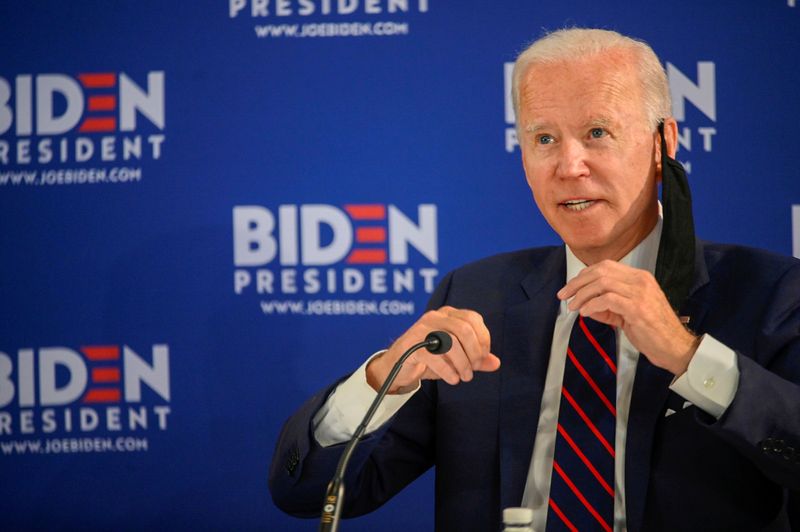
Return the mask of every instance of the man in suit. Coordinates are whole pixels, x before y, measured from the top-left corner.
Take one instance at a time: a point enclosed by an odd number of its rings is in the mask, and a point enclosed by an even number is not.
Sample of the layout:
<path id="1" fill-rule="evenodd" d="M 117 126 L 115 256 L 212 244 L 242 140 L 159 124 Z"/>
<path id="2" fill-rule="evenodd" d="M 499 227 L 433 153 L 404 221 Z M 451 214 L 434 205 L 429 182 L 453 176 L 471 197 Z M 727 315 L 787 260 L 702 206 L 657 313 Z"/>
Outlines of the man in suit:
<path id="1" fill-rule="evenodd" d="M 374 509 L 431 466 L 436 466 L 436 530 L 491 530 L 500 527 L 502 508 L 523 505 L 534 509 L 534 529 L 697 530 L 786 530 L 791 490 L 800 490 L 800 261 L 741 247 L 695 242 L 685 198 L 666 198 L 662 219 L 657 184 L 673 172 L 677 138 L 665 73 L 650 46 L 610 31 L 572 29 L 546 35 L 518 56 L 514 74 L 514 97 L 524 169 L 537 206 L 566 246 L 535 249 L 488 258 L 447 274 L 431 299 L 428 311 L 387 350 L 372 357 L 352 375 L 312 398 L 285 424 L 273 461 L 269 480 L 275 502 L 290 514 L 318 515 L 325 487 L 348 437 L 399 355 L 433 330 L 447 330 L 455 342 L 444 357 L 418 352 L 407 361 L 351 462 L 344 515 L 357 515 Z M 574 407 L 611 455 L 607 479 L 585 446 L 593 438 L 564 437 L 567 376 L 573 366 L 573 333 L 585 322 L 613 328 L 611 347 L 604 348 L 587 332 L 598 353 L 610 352 L 614 383 L 610 394 L 611 434 L 604 437 L 582 409 Z M 561 456 L 568 444 L 577 454 L 580 471 L 563 473 Z M 599 397 L 603 395 L 592 376 L 582 372 Z M 607 492 L 594 499 L 587 492 L 600 486 Z M 670 278 L 687 266 L 683 280 Z M 591 486 L 572 481 L 584 475 Z"/>

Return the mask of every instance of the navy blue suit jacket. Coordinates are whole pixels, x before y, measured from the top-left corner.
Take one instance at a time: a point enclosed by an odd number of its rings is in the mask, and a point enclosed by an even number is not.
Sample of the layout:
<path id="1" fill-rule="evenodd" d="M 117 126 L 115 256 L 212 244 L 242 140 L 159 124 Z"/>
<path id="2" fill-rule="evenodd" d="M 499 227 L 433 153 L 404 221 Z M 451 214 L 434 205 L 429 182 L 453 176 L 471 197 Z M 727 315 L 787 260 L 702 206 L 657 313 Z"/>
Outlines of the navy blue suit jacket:
<path id="1" fill-rule="evenodd" d="M 800 490 L 800 261 L 738 246 L 698 243 L 694 285 L 681 313 L 691 317 L 690 326 L 697 334 L 708 333 L 735 350 L 741 375 L 735 399 L 719 421 L 693 406 L 683 409 L 683 400 L 667 388 L 673 376 L 640 357 L 633 387 L 627 434 L 625 477 L 628 530 L 788 530 L 794 490 Z M 565 248 L 551 247 L 498 255 L 448 273 L 431 298 L 430 308 L 447 305 L 479 311 L 491 332 L 492 351 L 502 359 L 501 369 L 455 386 L 428 380 L 388 424 L 362 440 L 351 462 L 344 515 L 361 515 L 377 507 L 430 467 L 436 465 L 436 530 L 498 530 L 502 508 L 520 505 L 532 453 L 558 303 L 556 293 L 565 282 Z M 334 387 L 317 393 L 288 420 L 278 442 L 270 472 L 270 487 L 276 505 L 297 516 L 318 515 L 325 488 L 343 447 L 320 448 L 312 436 L 311 419 Z M 677 412 L 665 417 L 668 407 Z"/>

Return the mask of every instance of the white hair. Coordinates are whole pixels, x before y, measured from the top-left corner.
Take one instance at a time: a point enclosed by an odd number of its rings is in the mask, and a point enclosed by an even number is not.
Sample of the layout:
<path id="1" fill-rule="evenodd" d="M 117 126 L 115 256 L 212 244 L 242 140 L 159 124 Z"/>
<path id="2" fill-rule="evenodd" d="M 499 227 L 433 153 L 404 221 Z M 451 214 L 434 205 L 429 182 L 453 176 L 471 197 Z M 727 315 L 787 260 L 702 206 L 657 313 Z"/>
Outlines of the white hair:
<path id="1" fill-rule="evenodd" d="M 636 67 L 642 90 L 645 116 L 653 127 L 657 127 L 658 123 L 671 115 L 671 100 L 666 73 L 656 54 L 647 43 L 609 30 L 577 28 L 568 28 L 552 32 L 537 40 L 520 53 L 515 62 L 512 78 L 512 95 L 515 114 L 519 118 L 519 94 L 520 82 L 532 65 L 539 64 L 549 64 L 585 58 L 611 50 L 627 50 L 632 52 L 638 63 Z"/>

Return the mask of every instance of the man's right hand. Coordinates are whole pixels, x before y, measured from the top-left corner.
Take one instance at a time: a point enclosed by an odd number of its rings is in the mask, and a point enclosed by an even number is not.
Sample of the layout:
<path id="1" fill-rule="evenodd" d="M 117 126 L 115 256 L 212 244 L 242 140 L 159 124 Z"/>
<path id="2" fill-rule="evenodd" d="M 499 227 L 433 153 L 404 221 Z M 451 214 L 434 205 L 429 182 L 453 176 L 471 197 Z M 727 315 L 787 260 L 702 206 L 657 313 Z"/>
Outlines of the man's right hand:
<path id="1" fill-rule="evenodd" d="M 389 348 L 386 352 L 370 361 L 366 369 L 367 382 L 377 391 L 383 383 L 396 362 L 408 348 L 422 341 L 432 331 L 441 330 L 450 334 L 453 340 L 452 348 L 445 355 L 435 355 L 424 349 L 418 350 L 407 359 L 388 393 L 392 394 L 408 392 L 417 387 L 421 379 L 441 379 L 452 385 L 472 380 L 474 371 L 496 371 L 500 366 L 500 359 L 490 352 L 490 334 L 483 321 L 481 315 L 474 311 L 444 306 L 437 310 L 428 311 Z"/>

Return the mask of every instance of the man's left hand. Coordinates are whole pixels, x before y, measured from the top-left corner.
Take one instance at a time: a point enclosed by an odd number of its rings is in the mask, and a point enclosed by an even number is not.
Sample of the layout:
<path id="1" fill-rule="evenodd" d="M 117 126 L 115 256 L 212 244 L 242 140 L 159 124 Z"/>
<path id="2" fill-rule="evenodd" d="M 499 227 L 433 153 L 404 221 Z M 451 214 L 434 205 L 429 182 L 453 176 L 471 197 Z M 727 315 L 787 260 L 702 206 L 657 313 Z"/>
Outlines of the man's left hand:
<path id="1" fill-rule="evenodd" d="M 652 274 L 647 271 L 633 268 L 611 260 L 605 260 L 584 269 L 558 292 L 557 297 L 562 300 L 570 300 L 567 307 L 571 310 L 578 310 L 580 314 L 623 330 L 633 346 L 648 358 L 650 362 L 679 376 L 685 372 L 700 342 L 700 338 L 695 336 L 684 327 L 668 302 L 666 297 Z"/>

